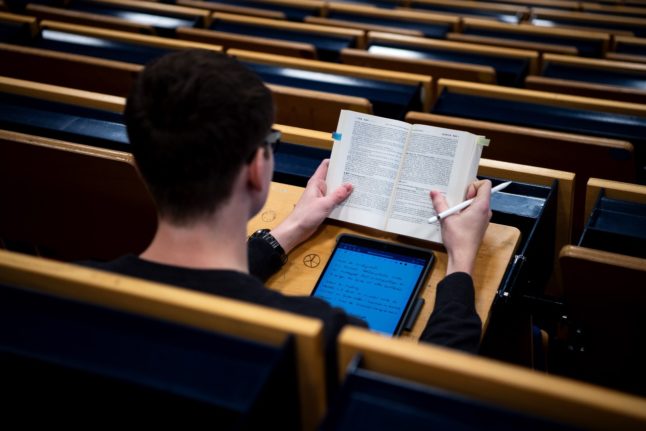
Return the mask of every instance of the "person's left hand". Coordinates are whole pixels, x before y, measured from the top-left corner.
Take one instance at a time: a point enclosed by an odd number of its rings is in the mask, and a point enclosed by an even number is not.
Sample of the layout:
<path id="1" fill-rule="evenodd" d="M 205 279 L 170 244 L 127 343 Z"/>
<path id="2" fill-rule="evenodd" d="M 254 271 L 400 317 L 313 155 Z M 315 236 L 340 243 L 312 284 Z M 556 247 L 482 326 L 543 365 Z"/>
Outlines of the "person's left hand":
<path id="1" fill-rule="evenodd" d="M 343 184 L 332 192 L 326 195 L 326 177 L 330 159 L 324 159 L 308 182 L 304 192 L 292 211 L 282 223 L 272 230 L 272 234 L 287 253 L 303 241 L 310 237 L 335 207 L 346 199 L 352 191 L 352 184 Z"/>

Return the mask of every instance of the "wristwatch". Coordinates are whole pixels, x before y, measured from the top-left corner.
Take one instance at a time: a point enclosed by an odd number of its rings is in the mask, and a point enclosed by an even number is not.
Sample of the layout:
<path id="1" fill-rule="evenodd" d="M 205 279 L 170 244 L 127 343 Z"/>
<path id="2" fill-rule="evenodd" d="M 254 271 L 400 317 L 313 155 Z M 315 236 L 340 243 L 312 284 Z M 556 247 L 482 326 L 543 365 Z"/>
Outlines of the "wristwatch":
<path id="1" fill-rule="evenodd" d="M 285 264 L 287 260 L 287 255 L 282 247 L 275 238 L 270 232 L 270 229 L 261 229 L 254 232 L 249 238 L 249 240 L 259 239 L 264 241 L 270 245 L 274 251 L 274 255 L 280 259 L 281 264 Z"/>

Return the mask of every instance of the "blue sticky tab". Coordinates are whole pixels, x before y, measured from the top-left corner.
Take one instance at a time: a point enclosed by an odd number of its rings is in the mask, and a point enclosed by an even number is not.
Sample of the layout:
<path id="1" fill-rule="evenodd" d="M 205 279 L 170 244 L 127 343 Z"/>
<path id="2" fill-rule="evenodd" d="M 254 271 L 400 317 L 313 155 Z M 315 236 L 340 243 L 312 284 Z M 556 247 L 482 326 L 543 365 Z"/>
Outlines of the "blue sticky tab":
<path id="1" fill-rule="evenodd" d="M 340 141 L 342 138 L 342 134 L 338 132 L 333 132 L 332 135 L 332 139 L 336 141 Z"/>

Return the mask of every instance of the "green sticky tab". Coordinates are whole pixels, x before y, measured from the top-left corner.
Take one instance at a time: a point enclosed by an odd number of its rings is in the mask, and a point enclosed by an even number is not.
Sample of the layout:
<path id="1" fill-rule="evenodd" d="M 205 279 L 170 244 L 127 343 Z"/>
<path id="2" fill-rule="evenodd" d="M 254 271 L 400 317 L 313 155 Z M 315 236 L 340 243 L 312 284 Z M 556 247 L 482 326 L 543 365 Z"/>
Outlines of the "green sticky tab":
<path id="1" fill-rule="evenodd" d="M 484 147 L 489 146 L 490 140 L 484 136 L 478 136 L 476 143 L 478 145 L 480 145 Z"/>

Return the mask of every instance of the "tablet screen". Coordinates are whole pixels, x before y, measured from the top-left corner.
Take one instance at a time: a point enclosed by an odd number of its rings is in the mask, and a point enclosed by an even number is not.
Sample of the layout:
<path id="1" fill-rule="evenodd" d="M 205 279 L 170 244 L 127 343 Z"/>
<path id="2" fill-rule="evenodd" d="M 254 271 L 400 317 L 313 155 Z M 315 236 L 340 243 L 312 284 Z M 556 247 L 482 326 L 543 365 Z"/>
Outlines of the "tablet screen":
<path id="1" fill-rule="evenodd" d="M 341 236 L 332 255 L 315 288 L 313 296 L 324 299 L 334 306 L 342 308 L 349 314 L 359 317 L 368 323 L 370 329 L 390 335 L 399 333 L 411 306 L 426 276 L 432 260 L 432 252 L 369 239 L 349 236 Z"/>

